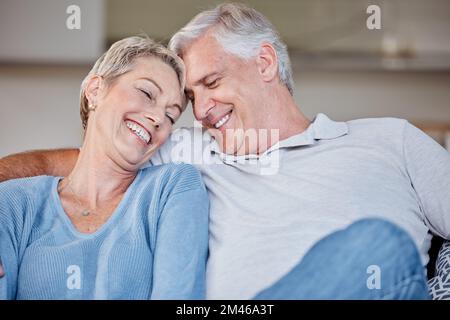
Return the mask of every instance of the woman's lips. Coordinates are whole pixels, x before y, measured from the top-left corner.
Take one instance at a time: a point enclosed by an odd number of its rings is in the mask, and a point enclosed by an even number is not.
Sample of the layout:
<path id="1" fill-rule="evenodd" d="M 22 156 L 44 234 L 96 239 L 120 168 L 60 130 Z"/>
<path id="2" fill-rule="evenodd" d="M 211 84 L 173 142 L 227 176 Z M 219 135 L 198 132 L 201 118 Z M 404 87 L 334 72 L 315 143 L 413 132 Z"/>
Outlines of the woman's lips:
<path id="1" fill-rule="evenodd" d="M 142 126 L 138 123 L 134 121 L 128 119 L 124 121 L 129 130 L 143 142 L 147 145 L 151 143 L 152 138 L 151 134 Z"/>

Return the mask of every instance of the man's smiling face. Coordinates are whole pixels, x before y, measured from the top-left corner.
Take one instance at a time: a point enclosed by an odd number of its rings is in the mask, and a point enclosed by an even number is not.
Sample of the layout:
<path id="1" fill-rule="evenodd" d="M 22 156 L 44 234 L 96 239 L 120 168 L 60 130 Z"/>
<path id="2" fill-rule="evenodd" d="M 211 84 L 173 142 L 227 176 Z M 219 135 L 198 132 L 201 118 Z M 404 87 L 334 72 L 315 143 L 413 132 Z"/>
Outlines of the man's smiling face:
<path id="1" fill-rule="evenodd" d="M 262 88 L 262 84 L 255 59 L 245 60 L 226 52 L 214 37 L 208 33 L 193 42 L 183 52 L 182 57 L 185 63 L 187 71 L 186 93 L 192 104 L 195 117 L 213 135 L 224 153 L 233 154 L 241 154 L 256 153 L 256 147 L 244 142 L 242 132 L 249 129 L 259 129 L 266 114 L 261 108 L 263 104 L 259 93 Z"/>

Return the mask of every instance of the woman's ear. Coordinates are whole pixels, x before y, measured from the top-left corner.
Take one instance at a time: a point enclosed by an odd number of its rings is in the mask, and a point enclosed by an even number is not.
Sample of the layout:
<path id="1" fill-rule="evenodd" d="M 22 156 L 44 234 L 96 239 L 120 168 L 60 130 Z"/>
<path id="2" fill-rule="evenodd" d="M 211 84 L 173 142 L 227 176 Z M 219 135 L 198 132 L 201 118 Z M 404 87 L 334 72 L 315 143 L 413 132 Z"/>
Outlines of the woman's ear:
<path id="1" fill-rule="evenodd" d="M 260 73 L 263 78 L 263 80 L 268 82 L 273 80 L 277 76 L 278 72 L 278 59 L 277 54 L 274 48 L 271 44 L 267 43 L 263 43 L 260 48 L 259 55 L 258 53 L 257 60 L 258 68 Z"/>
<path id="2" fill-rule="evenodd" d="M 90 106 L 97 106 L 101 90 L 101 88 L 103 81 L 102 77 L 97 75 L 92 75 L 89 79 L 86 86 L 85 93 L 86 99 L 87 99 Z"/>

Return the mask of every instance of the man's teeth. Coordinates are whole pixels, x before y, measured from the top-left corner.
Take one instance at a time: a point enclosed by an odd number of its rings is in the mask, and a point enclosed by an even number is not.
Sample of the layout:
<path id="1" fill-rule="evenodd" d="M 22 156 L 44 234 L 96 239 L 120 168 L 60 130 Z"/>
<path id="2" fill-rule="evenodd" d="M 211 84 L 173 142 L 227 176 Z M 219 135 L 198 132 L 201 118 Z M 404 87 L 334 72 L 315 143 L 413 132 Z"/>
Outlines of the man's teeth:
<path id="1" fill-rule="evenodd" d="M 216 123 L 215 126 L 216 129 L 220 128 L 223 124 L 225 124 L 230 117 L 230 114 L 227 114 Z"/>
<path id="2" fill-rule="evenodd" d="M 151 138 L 148 132 L 142 127 L 136 123 L 131 121 L 126 121 L 126 126 L 130 129 L 143 141 L 147 144 L 149 143 Z"/>

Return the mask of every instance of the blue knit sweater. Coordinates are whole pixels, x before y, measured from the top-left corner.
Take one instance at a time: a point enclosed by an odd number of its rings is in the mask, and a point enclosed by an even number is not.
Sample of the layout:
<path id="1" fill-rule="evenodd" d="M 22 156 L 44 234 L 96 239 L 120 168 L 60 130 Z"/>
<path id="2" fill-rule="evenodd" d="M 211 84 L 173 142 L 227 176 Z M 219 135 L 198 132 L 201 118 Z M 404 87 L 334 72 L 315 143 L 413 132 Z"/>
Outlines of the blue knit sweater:
<path id="1" fill-rule="evenodd" d="M 206 191 L 199 174 L 192 166 L 170 164 L 141 169 L 113 214 L 105 224 L 93 234 L 84 234 L 77 231 L 64 211 L 57 190 L 59 178 L 45 176 L 7 181 L 0 184 L 0 254 L 6 274 L 0 281 L 0 299 L 203 299 L 205 294 L 205 272 L 208 244 L 208 214 L 209 204 Z"/>

